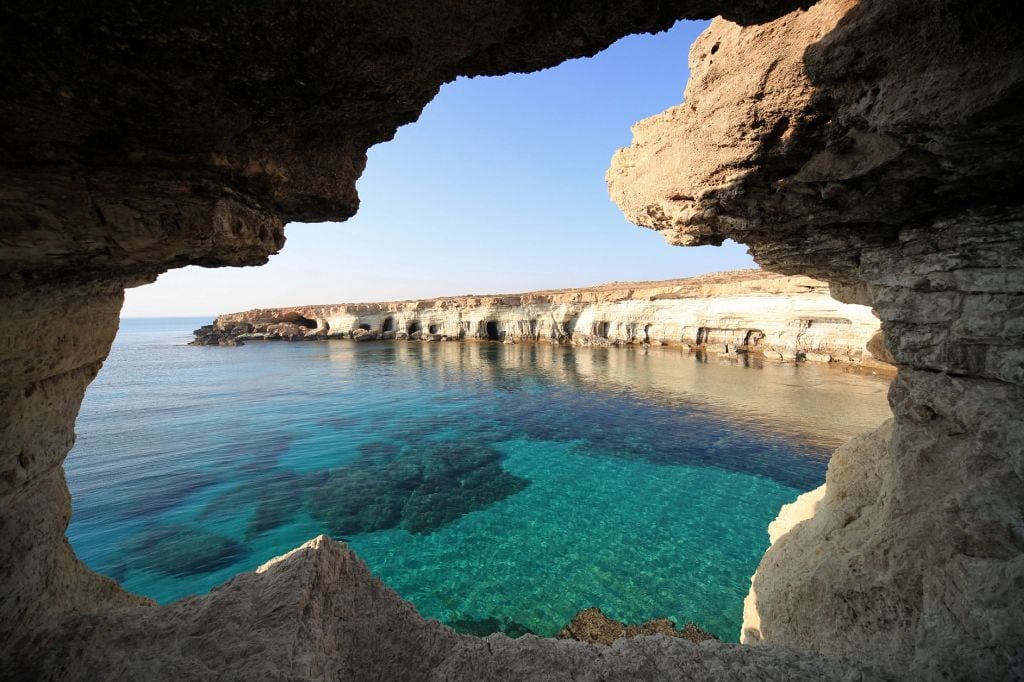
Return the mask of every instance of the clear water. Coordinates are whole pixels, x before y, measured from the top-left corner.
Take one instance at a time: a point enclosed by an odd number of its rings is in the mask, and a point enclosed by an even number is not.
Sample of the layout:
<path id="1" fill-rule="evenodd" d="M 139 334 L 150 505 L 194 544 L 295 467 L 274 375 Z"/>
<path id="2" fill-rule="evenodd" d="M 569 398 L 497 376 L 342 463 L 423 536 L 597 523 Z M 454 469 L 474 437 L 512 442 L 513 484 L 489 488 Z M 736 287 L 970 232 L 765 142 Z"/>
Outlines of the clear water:
<path id="1" fill-rule="evenodd" d="M 162 603 L 205 591 L 323 532 L 348 541 L 375 573 L 426 615 L 473 632 L 502 629 L 552 635 L 583 607 L 599 606 L 612 617 L 634 623 L 660 616 L 697 624 L 726 640 L 736 641 L 749 579 L 768 543 L 766 529 L 781 505 L 823 482 L 829 453 L 843 440 L 887 418 L 887 378 L 848 373 L 822 366 L 703 362 L 679 349 L 577 349 L 539 345 L 383 343 L 253 343 L 237 348 L 188 347 L 189 331 L 206 320 L 124 320 L 109 359 L 87 394 L 78 421 L 78 442 L 65 464 L 75 512 L 68 533 L 75 550 L 91 567 Z"/>

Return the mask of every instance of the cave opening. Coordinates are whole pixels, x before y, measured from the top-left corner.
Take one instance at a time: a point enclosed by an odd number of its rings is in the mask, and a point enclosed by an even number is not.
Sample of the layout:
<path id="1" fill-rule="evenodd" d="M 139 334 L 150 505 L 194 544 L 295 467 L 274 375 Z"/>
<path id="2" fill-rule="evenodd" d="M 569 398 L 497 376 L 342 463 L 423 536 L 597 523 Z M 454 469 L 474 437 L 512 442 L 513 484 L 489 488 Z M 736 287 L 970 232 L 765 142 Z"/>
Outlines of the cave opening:
<path id="1" fill-rule="evenodd" d="M 428 327 L 428 332 L 433 335 L 439 333 L 439 325 L 437 324 L 430 324 Z"/>
<path id="2" fill-rule="evenodd" d="M 699 327 L 697 331 L 696 337 L 695 341 L 697 345 L 701 345 L 706 343 L 709 335 L 709 329 L 705 327 Z"/>
<path id="3" fill-rule="evenodd" d="M 576 316 L 572 316 L 567 318 L 563 325 L 563 330 L 566 337 L 571 339 L 574 333 L 578 318 Z"/>
<path id="4" fill-rule="evenodd" d="M 309 329 L 314 329 L 318 327 L 316 320 L 310 319 L 296 312 L 283 314 L 280 319 L 281 322 L 289 323 Z"/>
<path id="5" fill-rule="evenodd" d="M 360 323 L 357 328 L 361 330 L 368 331 L 370 331 L 371 327 L 369 324 L 365 323 Z"/>
<path id="6" fill-rule="evenodd" d="M 421 331 L 423 327 L 419 321 L 410 321 L 407 326 L 407 334 L 411 335 Z"/>
<path id="7" fill-rule="evenodd" d="M 395 331 L 395 321 L 393 317 L 389 316 L 384 319 L 382 330 L 384 333 L 391 332 Z"/>
<path id="8" fill-rule="evenodd" d="M 594 324 L 594 336 L 601 338 L 607 339 L 609 334 L 610 323 L 606 321 L 599 321 Z"/>
<path id="9" fill-rule="evenodd" d="M 743 345 L 750 347 L 755 347 L 759 345 L 765 337 L 765 335 L 763 331 L 756 329 L 747 330 L 744 340 Z"/>
<path id="10" fill-rule="evenodd" d="M 496 341 L 500 340 L 498 325 L 497 321 L 486 321 L 486 335 L 488 340 L 492 341 Z"/>
<path id="11" fill-rule="evenodd" d="M 650 331 L 653 325 L 652 324 L 648 324 L 644 326 L 643 335 L 643 339 L 644 343 L 650 343 Z"/>

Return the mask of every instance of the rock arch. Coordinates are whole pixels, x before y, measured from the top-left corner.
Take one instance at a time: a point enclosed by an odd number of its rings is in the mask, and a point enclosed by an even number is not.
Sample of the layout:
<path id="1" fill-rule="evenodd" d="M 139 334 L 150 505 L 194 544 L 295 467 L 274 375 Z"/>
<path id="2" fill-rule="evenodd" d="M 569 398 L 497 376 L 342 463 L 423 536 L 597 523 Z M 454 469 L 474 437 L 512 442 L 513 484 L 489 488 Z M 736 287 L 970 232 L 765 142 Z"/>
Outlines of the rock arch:
<path id="1" fill-rule="evenodd" d="M 747 24 L 771 19 L 808 2 L 627 1 L 567 8 L 514 2 L 498 10 L 470 3 L 388 5 L 388 11 L 363 3 L 302 8 L 271 2 L 171 16 L 148 4 L 127 16 L 115 7 L 4 7 L 0 12 L 7 93 L 0 101 L 3 188 L 0 200 L 4 356 L 0 365 L 0 585 L 0 667 L 13 676 L 188 678 L 200 672 L 243 677 L 330 677 L 339 670 L 370 670 L 376 653 L 295 635 L 312 631 L 330 639 L 359 612 L 365 641 L 389 641 L 390 664 L 410 675 L 471 670 L 496 677 L 534 670 L 705 676 L 708 670 L 750 670 L 840 677 L 850 669 L 815 652 L 881 662 L 895 675 L 1005 678 L 1023 669 L 1019 613 L 1008 605 L 1022 604 L 1020 445 L 1024 387 L 1019 330 L 1000 322 L 1019 318 L 1024 260 L 1022 48 L 1014 3 L 893 0 L 825 0 L 766 26 L 741 27 L 718 19 L 694 47 L 686 105 L 636 125 L 632 147 L 618 153 L 608 176 L 610 191 L 630 219 L 683 246 L 741 240 L 765 267 L 827 279 L 837 299 L 872 305 L 882 318 L 887 349 L 901 369 L 890 393 L 895 421 L 839 450 L 825 489 L 784 514 L 777 529 L 814 515 L 774 541 L 754 581 L 746 637 L 770 646 L 694 648 L 653 639 L 628 642 L 609 651 L 543 640 L 479 643 L 425 622 L 372 579 L 350 551 L 321 538 L 201 599 L 158 608 L 81 566 L 63 535 L 71 508 L 60 465 L 72 442 L 75 411 L 112 344 L 125 287 L 143 284 L 173 266 L 259 265 L 283 246 L 285 221 L 341 220 L 354 214 L 365 151 L 417 116 L 442 83 L 457 76 L 535 70 L 600 49 L 622 34 L 665 29 L 678 17 L 721 13 Z M 258 654 L 239 659 L 239 642 L 259 641 Z"/>

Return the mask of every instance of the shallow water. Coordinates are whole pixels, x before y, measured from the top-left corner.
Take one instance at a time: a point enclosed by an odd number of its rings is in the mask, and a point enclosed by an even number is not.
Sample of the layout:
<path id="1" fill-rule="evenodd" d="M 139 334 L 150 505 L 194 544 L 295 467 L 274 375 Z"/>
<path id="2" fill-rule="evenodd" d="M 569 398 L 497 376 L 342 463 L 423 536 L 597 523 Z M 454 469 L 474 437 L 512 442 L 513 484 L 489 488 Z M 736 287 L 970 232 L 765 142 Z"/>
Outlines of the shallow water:
<path id="1" fill-rule="evenodd" d="M 477 343 L 252 343 L 240 348 L 188 347 L 189 331 L 206 320 L 124 320 L 105 368 L 89 389 L 78 418 L 78 442 L 65 464 L 75 512 L 67 534 L 80 557 L 94 569 L 118 579 L 129 589 L 165 602 L 205 591 L 323 532 L 348 541 L 373 571 L 423 613 L 471 632 L 501 628 L 552 635 L 583 607 L 599 606 L 612 617 L 633 623 L 660 616 L 697 624 L 726 640 L 736 641 L 749 580 L 768 542 L 766 529 L 781 505 L 823 482 L 829 453 L 845 439 L 886 419 L 888 378 L 846 372 L 825 366 L 707 361 L 677 349 L 594 349 Z"/>

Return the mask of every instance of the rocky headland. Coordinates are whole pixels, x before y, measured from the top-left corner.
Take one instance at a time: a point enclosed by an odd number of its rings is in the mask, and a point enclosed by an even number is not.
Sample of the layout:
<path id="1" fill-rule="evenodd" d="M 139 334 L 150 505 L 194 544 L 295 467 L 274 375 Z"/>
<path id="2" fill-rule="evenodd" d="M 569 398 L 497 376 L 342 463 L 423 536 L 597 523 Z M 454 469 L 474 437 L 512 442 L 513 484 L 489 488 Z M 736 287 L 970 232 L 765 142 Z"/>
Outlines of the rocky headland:
<path id="1" fill-rule="evenodd" d="M 692 350 L 726 354 L 756 353 L 770 360 L 803 360 L 854 364 L 877 368 L 890 366 L 880 337 L 879 321 L 866 306 L 842 303 L 829 296 L 829 284 L 803 276 L 787 276 L 759 270 L 743 270 L 668 281 L 614 283 L 592 287 L 497 295 L 472 295 L 408 301 L 308 306 L 256 310 L 220 315 L 213 323 L 196 330 L 194 345 L 235 345 L 253 340 L 318 340 L 329 339 L 378 340 L 543 342 L 590 346 L 640 345 L 688 347 Z"/>

